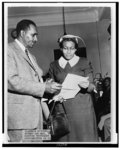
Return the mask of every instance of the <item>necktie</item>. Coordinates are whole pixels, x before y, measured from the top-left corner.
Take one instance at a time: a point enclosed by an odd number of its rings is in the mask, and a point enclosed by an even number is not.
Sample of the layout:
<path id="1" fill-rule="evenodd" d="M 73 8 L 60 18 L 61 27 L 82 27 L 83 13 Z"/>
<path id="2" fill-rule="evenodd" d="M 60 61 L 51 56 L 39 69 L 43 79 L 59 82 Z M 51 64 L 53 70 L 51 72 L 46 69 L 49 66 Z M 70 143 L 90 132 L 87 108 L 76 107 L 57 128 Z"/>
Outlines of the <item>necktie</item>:
<path id="1" fill-rule="evenodd" d="M 32 65 L 34 69 L 34 66 L 30 58 L 29 53 L 27 49 L 25 49 L 25 52 Z"/>
<path id="2" fill-rule="evenodd" d="M 30 60 L 30 55 L 27 49 L 25 49 L 25 52 L 27 56 L 30 61 L 33 68 L 36 74 L 34 74 L 38 76 L 38 80 L 40 81 L 40 79 L 37 71 L 36 70 L 36 69 L 33 64 L 31 58 Z"/>

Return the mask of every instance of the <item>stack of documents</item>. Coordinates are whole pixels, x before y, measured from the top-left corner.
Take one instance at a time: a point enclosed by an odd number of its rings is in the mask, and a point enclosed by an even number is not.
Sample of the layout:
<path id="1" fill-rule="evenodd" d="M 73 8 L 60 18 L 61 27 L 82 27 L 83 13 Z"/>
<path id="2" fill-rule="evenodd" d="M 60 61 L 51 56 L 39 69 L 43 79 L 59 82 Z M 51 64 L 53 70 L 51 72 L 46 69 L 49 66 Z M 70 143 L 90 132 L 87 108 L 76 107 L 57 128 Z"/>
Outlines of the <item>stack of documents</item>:
<path id="1" fill-rule="evenodd" d="M 88 77 L 83 77 L 78 75 L 72 74 L 67 74 L 67 75 L 63 83 L 62 84 L 62 88 L 59 94 L 54 97 L 54 99 L 58 99 L 56 98 L 61 97 L 64 99 L 69 99 L 74 98 L 79 91 L 80 91 L 80 87 L 79 86 L 81 83 L 81 81 L 84 86 L 84 88 L 87 88 L 89 85 Z"/>

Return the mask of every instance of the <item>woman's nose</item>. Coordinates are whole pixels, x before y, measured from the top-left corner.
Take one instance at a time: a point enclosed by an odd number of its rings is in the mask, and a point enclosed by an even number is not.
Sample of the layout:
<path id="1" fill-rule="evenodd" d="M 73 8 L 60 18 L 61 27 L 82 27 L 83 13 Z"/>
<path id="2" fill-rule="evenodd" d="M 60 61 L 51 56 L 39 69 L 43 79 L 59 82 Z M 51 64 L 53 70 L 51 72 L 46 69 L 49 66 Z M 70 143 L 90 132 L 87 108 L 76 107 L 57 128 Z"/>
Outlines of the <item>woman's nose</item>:
<path id="1" fill-rule="evenodd" d="M 71 53 L 71 49 L 69 47 L 67 51 L 69 53 Z"/>

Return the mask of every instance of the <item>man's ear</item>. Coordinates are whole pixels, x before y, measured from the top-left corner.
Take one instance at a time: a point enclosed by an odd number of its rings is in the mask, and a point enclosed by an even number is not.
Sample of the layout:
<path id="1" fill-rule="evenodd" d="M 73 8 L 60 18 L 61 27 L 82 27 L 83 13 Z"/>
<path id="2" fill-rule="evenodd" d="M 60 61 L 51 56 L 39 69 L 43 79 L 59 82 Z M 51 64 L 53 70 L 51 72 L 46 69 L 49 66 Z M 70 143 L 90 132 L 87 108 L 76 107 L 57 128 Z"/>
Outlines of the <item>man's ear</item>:
<path id="1" fill-rule="evenodd" d="M 20 36 L 23 37 L 25 35 L 25 31 L 23 30 L 20 31 Z"/>

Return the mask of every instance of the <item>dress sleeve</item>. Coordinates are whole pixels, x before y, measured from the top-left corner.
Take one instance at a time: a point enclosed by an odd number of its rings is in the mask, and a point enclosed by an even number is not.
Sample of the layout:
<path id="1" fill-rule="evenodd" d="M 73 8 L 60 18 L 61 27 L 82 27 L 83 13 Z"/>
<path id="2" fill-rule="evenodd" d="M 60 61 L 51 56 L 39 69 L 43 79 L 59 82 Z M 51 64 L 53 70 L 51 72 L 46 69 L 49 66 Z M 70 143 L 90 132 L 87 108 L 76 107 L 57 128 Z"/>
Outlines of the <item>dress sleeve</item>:
<path id="1" fill-rule="evenodd" d="M 89 93 L 93 91 L 95 88 L 95 86 L 93 82 L 93 70 L 91 64 L 92 63 L 88 61 L 88 60 L 86 60 L 85 65 L 85 70 L 84 68 L 85 76 L 89 77 L 89 85 L 87 90 Z"/>
<path id="2" fill-rule="evenodd" d="M 87 59 L 85 63 L 85 70 L 84 68 L 85 76 L 88 76 L 89 77 L 89 81 L 92 82 L 93 82 L 93 71 L 92 67 L 91 62 L 90 63 Z"/>
<path id="3" fill-rule="evenodd" d="M 53 68 L 54 68 L 52 63 L 51 62 L 48 74 L 48 77 L 54 79 L 54 72 Z"/>

